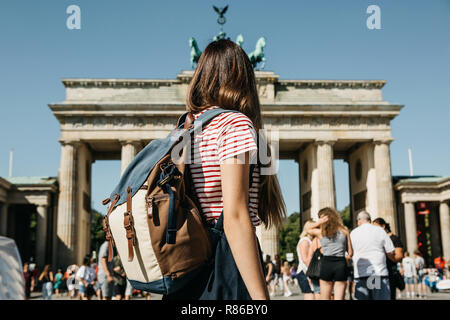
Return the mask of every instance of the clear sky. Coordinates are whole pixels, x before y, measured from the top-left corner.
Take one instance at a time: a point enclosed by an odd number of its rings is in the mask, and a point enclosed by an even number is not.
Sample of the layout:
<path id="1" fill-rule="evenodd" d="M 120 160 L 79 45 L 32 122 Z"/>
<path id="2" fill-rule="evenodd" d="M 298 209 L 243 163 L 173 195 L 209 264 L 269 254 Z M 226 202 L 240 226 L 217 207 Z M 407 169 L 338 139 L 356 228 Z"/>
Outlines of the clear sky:
<path id="1" fill-rule="evenodd" d="M 14 148 L 13 176 L 56 176 L 60 162 L 59 125 L 47 105 L 64 100 L 65 92 L 60 79 L 65 77 L 126 78 L 173 78 L 184 69 L 190 69 L 188 38 L 194 36 L 202 50 L 219 30 L 212 4 L 221 7 L 229 4 L 224 31 L 234 40 L 240 32 L 244 37 L 244 50 L 251 51 L 260 35 L 266 37 L 266 70 L 274 71 L 282 79 L 383 79 L 388 81 L 383 90 L 383 99 L 406 106 L 391 124 L 394 141 L 391 146 L 392 170 L 394 175 L 409 175 L 407 147 L 412 147 L 415 174 L 450 175 L 450 0 L 417 1 L 413 0 L 382 1 L 342 0 L 222 1 L 161 1 L 139 0 L 118 1 L 104 0 L 1 0 L 0 7 L 0 176 L 8 177 L 9 149 Z M 103 209 L 100 201 L 111 192 L 119 176 L 120 166 L 119 161 L 97 161 L 93 168 L 93 208 Z M 299 210 L 298 189 L 298 169 L 295 161 L 282 161 L 279 176 L 289 213 Z M 339 210 L 348 204 L 348 169 L 342 161 L 335 161 L 337 200 Z M 66 8 L 74 3 L 81 8 L 81 30 L 69 30 L 66 26 Z M 366 27 L 367 7 L 374 4 L 381 8 L 381 30 L 370 30 Z"/>

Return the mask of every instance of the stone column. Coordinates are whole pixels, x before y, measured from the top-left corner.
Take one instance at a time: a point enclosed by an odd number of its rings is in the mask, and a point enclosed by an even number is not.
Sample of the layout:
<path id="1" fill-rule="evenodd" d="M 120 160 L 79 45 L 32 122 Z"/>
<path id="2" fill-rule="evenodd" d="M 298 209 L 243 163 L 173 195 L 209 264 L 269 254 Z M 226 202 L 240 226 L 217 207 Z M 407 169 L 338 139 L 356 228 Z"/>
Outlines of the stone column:
<path id="1" fill-rule="evenodd" d="M 128 140 L 124 141 L 120 141 L 122 145 L 121 154 L 121 174 L 124 172 L 127 167 L 138 153 L 141 146 L 141 143 L 138 141 L 131 141 Z"/>
<path id="2" fill-rule="evenodd" d="M 389 145 L 393 140 L 384 140 L 382 141 L 375 141 L 374 152 L 374 161 L 376 174 L 377 204 L 378 213 L 374 213 L 375 216 L 384 218 L 391 226 L 392 231 L 394 234 L 398 234 L 397 226 L 397 222 L 395 217 L 394 204 L 393 190 L 390 159 L 390 150 Z"/>
<path id="3" fill-rule="evenodd" d="M 410 202 L 406 202 L 404 205 L 405 228 L 406 236 L 406 247 L 411 257 L 418 246 L 416 216 L 415 207 L 414 203 Z"/>
<path id="4" fill-rule="evenodd" d="M 335 192 L 334 188 L 333 151 L 333 147 L 334 141 L 316 141 L 317 152 L 318 185 L 319 199 L 319 210 L 325 207 L 330 207 L 335 208 Z"/>
<path id="5" fill-rule="evenodd" d="M 273 260 L 276 254 L 279 254 L 279 232 L 278 228 L 274 227 L 267 229 L 263 225 L 261 228 L 261 249 L 263 253 L 263 259 L 265 259 L 265 255 L 270 255 L 272 260 Z"/>
<path id="6" fill-rule="evenodd" d="M 0 209 L 1 209 L 0 214 L 0 235 L 5 236 L 7 236 L 8 216 L 8 204 L 6 203 L 2 203 Z"/>
<path id="7" fill-rule="evenodd" d="M 46 248 L 47 222 L 47 205 L 38 205 L 36 209 L 37 209 L 37 222 L 36 243 L 35 254 L 36 258 L 36 262 L 38 266 L 42 267 L 47 262 L 45 261 L 46 255 Z"/>
<path id="8" fill-rule="evenodd" d="M 449 204 L 445 202 L 440 202 L 439 213 L 440 218 L 441 238 L 443 251 L 442 254 L 444 258 L 448 261 L 449 261 L 450 257 L 450 215 Z"/>
<path id="9" fill-rule="evenodd" d="M 61 151 L 61 160 L 59 172 L 59 187 L 58 210 L 57 224 L 58 250 L 58 265 L 68 265 L 74 263 L 78 263 L 81 261 L 76 261 L 77 247 L 76 239 L 77 205 L 77 178 L 78 174 L 77 157 L 78 142 L 61 142 L 62 146 Z"/>

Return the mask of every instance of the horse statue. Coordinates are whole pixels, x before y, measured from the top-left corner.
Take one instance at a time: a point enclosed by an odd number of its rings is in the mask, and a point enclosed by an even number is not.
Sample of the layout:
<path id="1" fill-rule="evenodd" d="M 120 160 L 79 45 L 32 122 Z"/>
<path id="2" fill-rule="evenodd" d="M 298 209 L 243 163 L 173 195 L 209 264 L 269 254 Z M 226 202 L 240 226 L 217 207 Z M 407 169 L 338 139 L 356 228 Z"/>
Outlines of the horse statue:
<path id="1" fill-rule="evenodd" d="M 244 41 L 243 35 L 241 34 L 239 34 L 236 39 L 235 43 L 241 47 L 242 49 L 242 45 Z"/>
<path id="2" fill-rule="evenodd" d="M 257 64 L 262 61 L 262 64 L 261 69 L 264 69 L 266 59 L 265 59 L 263 50 L 266 44 L 265 37 L 260 37 L 257 42 L 255 50 L 249 54 L 249 58 L 251 63 L 252 63 L 253 68 L 257 69 L 256 68 Z"/>
<path id="3" fill-rule="evenodd" d="M 194 63 L 198 63 L 200 57 L 202 52 L 199 49 L 196 41 L 192 36 L 189 40 L 189 44 L 191 48 L 190 59 L 191 64 L 191 68 L 195 69 L 194 68 Z"/>

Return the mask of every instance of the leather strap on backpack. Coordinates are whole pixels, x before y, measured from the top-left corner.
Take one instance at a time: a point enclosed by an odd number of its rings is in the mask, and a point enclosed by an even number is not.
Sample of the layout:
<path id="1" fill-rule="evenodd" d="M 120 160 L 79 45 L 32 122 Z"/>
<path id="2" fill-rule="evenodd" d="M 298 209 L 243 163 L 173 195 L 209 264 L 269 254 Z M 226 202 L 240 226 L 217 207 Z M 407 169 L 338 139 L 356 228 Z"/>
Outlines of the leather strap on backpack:
<path id="1" fill-rule="evenodd" d="M 115 194 L 110 206 L 105 217 L 104 218 L 102 223 L 103 227 L 103 231 L 105 232 L 105 237 L 108 242 L 109 240 L 108 253 L 108 261 L 109 263 L 112 259 L 113 253 L 113 240 L 109 224 L 109 216 L 114 208 L 115 204 L 116 204 L 120 197 L 118 194 Z"/>
<path id="2" fill-rule="evenodd" d="M 127 209 L 125 213 L 124 211 L 124 227 L 126 231 L 126 235 L 128 244 L 128 261 L 130 262 L 133 260 L 134 256 L 134 252 L 133 247 L 135 244 L 135 238 L 136 240 L 134 229 L 134 223 L 132 213 L 132 204 L 131 189 L 128 185 L 127 190 L 127 196 L 126 203 Z"/>

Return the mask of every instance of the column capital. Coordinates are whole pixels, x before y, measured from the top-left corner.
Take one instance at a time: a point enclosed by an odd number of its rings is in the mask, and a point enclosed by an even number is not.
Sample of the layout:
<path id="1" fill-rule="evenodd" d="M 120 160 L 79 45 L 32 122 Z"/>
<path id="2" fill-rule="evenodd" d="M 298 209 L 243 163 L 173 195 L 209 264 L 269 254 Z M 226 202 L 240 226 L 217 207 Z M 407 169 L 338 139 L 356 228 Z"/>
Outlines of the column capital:
<path id="1" fill-rule="evenodd" d="M 80 146 L 81 145 L 81 141 L 76 139 L 71 140 L 65 139 L 64 140 L 60 139 L 61 140 L 58 140 L 62 147 L 63 146 L 69 145 L 72 146 L 76 148 Z"/>
<path id="2" fill-rule="evenodd" d="M 332 146 L 337 142 L 337 139 L 316 139 L 315 141 L 314 139 L 314 144 L 318 145 L 322 145 L 326 144 Z"/>
<path id="3" fill-rule="evenodd" d="M 394 140 L 393 138 L 387 138 L 385 139 L 374 139 L 373 142 L 375 145 L 379 145 L 384 144 L 390 145 Z"/>
<path id="4" fill-rule="evenodd" d="M 122 139 L 124 140 L 119 140 L 119 143 L 123 146 L 132 144 L 130 145 L 132 145 L 136 147 L 140 147 L 142 146 L 142 142 L 140 140 L 126 139 Z"/>

